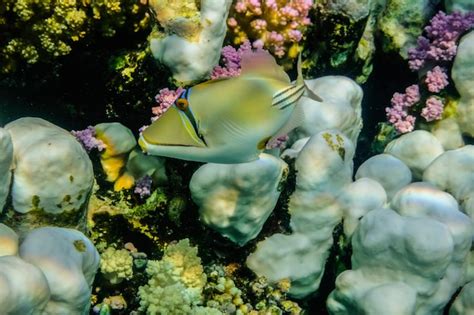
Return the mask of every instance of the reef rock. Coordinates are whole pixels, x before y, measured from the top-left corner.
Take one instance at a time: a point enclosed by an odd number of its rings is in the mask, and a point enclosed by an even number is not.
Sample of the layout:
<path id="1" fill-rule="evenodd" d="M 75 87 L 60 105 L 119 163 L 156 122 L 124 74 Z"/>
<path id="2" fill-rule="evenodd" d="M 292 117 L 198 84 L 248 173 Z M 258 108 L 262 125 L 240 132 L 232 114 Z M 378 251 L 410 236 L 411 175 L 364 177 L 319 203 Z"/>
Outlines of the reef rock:
<path id="1" fill-rule="evenodd" d="M 361 218 L 370 211 L 384 206 L 387 200 L 387 195 L 381 184 L 374 180 L 369 178 L 361 178 L 346 186 L 338 199 L 342 204 L 344 215 L 343 226 L 345 237 L 351 237 L 358 225 Z"/>
<path id="2" fill-rule="evenodd" d="M 257 236 L 266 220 L 273 210 L 280 195 L 280 182 L 285 178 L 289 168 L 282 160 L 267 154 L 261 154 L 259 159 L 250 163 L 228 164 L 217 164 L 211 163 L 203 165 L 193 175 L 190 182 L 190 188 L 193 200 L 199 205 L 200 219 L 206 224 L 239 245 L 243 245 Z"/>
<path id="3" fill-rule="evenodd" d="M 449 311 L 449 315 L 474 315 L 474 280 L 465 285 L 459 294 L 454 301 Z"/>
<path id="4" fill-rule="evenodd" d="M 472 240 L 472 221 L 458 210 L 456 201 L 449 195 L 425 183 L 419 183 L 410 185 L 396 194 L 392 202 L 392 207 L 397 209 L 379 209 L 371 211 L 363 217 L 352 238 L 352 270 L 345 271 L 336 278 L 336 289 L 330 294 L 327 304 L 330 314 L 352 314 L 355 308 L 364 314 L 410 314 L 423 315 L 442 314 L 444 308 L 454 293 L 466 280 L 466 260 Z"/>
<path id="5" fill-rule="evenodd" d="M 430 164 L 423 174 L 423 181 L 428 182 L 445 191 L 451 194 L 457 199 L 465 213 L 474 219 L 474 145 L 468 145 L 459 149 L 447 151 L 441 155 Z"/>
<path id="6" fill-rule="evenodd" d="M 410 169 L 399 159 L 389 154 L 380 154 L 371 157 L 363 163 L 361 165 L 356 172 L 355 177 L 357 180 L 365 177 L 373 179 L 382 185 L 387 195 L 387 199 L 391 200 L 395 193 L 403 187 L 407 185 L 412 181 L 412 177 Z"/>
<path id="7" fill-rule="evenodd" d="M 275 234 L 264 240 L 258 243 L 255 252 L 249 255 L 246 262 L 247 266 L 254 272 L 260 276 L 264 276 L 270 283 L 276 283 L 283 279 L 291 278 L 291 285 L 289 294 L 296 297 L 303 297 L 314 291 L 318 288 L 320 279 L 324 271 L 325 262 L 327 258 L 318 248 L 318 243 L 315 244 L 313 240 L 301 233 L 295 233 L 290 235 L 279 234 Z"/>
<path id="8" fill-rule="evenodd" d="M 318 102 L 310 98 L 304 96 L 300 99 L 299 104 L 303 108 L 305 115 L 305 119 L 302 125 L 297 128 L 290 134 L 290 138 L 294 140 L 312 136 L 323 130 L 332 129 L 338 129 L 343 133 L 355 144 L 362 128 L 361 105 L 363 94 L 361 87 L 352 80 L 343 76 L 325 76 L 320 78 L 312 80 L 306 80 L 306 84 L 312 91 L 323 99 L 323 102 Z"/>
<path id="9" fill-rule="evenodd" d="M 381 32 L 383 36 L 384 49 L 397 52 L 406 59 L 408 53 L 408 49 L 415 46 L 418 36 L 422 34 L 423 28 L 435 12 L 436 7 L 440 0 L 386 0 L 386 5 L 378 22 L 378 28 Z"/>
<path id="10" fill-rule="evenodd" d="M 457 109 L 458 111 L 457 116 L 459 125 L 462 132 L 467 134 L 472 137 L 474 137 L 474 31 L 471 31 L 462 37 L 459 44 L 451 73 L 452 78 L 461 97 Z"/>
<path id="11" fill-rule="evenodd" d="M 329 130 L 318 133 L 310 138 L 296 158 L 295 165 L 297 173 L 295 191 L 290 198 L 289 209 L 291 216 L 290 225 L 294 234 L 289 236 L 276 234 L 259 243 L 255 252 L 250 255 L 246 264 L 258 275 L 262 275 L 274 282 L 287 278 L 291 280 L 292 285 L 289 293 L 292 297 L 303 298 L 318 289 L 333 240 L 332 233 L 335 226 L 341 221 L 343 214 L 343 207 L 338 198 L 345 186 L 351 183 L 353 167 L 352 159 L 354 154 L 354 145 L 344 134 L 336 130 Z M 288 255 L 285 261 L 299 263 L 288 267 L 282 272 L 279 271 L 283 255 Z M 300 268 L 300 262 L 305 266 Z M 276 251 L 270 254 L 272 250 Z"/>
<path id="12" fill-rule="evenodd" d="M 444 0 L 444 4 L 447 12 L 450 13 L 457 11 L 463 12 L 474 11 L 474 2 L 471 0 Z"/>
<path id="13" fill-rule="evenodd" d="M 411 169 L 414 179 L 421 179 L 424 171 L 433 160 L 444 152 L 444 149 L 438 139 L 428 131 L 421 130 L 417 130 L 410 133 L 405 134 L 389 143 L 385 148 L 385 152 L 394 156 L 399 159 Z"/>
<path id="14" fill-rule="evenodd" d="M 52 227 L 45 227 L 36 229 L 30 232 L 20 246 L 20 255 L 23 260 L 34 265 L 40 269 L 45 276 L 51 292 L 51 296 L 46 306 L 45 312 L 49 314 L 87 314 L 90 307 L 91 288 L 96 273 L 98 269 L 100 256 L 91 241 L 80 232 L 72 229 Z"/>
<path id="15" fill-rule="evenodd" d="M 86 214 L 88 203 L 94 180 L 92 164 L 86 152 L 83 148 L 69 132 L 40 118 L 24 117 L 5 125 L 5 129 L 10 133 L 14 149 L 14 175 L 11 191 L 13 211 L 9 213 L 5 223 L 21 234 L 35 226 L 49 225 L 50 221 L 56 225 L 74 227 L 84 231 L 86 223 Z"/>
<path id="16" fill-rule="evenodd" d="M 227 29 L 226 21 L 232 0 L 200 0 L 200 12 L 194 0 L 173 1 L 169 0 L 151 0 L 150 5 L 156 14 L 157 19 L 165 33 L 154 31 L 150 37 L 150 47 L 154 57 L 171 69 L 174 79 L 184 83 L 190 83 L 205 78 L 218 63 L 222 46 Z"/>
<path id="17" fill-rule="evenodd" d="M 50 298 L 50 289 L 45 276 L 39 268 L 31 264 L 26 262 L 17 256 L 2 256 L 0 259 L 0 303 L 3 314 L 23 314 L 27 315 L 44 314 L 48 302 Z"/>
<path id="18" fill-rule="evenodd" d="M 0 127 L 0 152 L 3 152 L 0 156 L 0 214 L 2 211 L 9 193 L 10 186 L 11 180 L 11 172 L 13 157 L 13 146 L 10 134 L 4 129 Z"/>

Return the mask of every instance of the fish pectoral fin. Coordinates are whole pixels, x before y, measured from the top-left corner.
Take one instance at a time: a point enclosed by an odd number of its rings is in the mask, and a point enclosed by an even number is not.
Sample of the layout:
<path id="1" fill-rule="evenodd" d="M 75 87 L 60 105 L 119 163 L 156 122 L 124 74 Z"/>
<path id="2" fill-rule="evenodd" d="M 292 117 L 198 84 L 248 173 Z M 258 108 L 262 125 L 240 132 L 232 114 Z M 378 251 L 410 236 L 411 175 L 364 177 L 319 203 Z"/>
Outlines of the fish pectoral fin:
<path id="1" fill-rule="evenodd" d="M 275 135 L 268 141 L 272 142 L 278 138 L 287 134 L 294 129 L 302 125 L 305 119 L 304 111 L 303 106 L 298 101 L 289 119 L 283 127 L 275 133 Z"/>
<path id="2" fill-rule="evenodd" d="M 323 102 L 323 99 L 311 90 L 306 83 L 304 83 L 306 90 L 306 94 L 307 92 L 308 97 L 318 102 Z"/>
<path id="3" fill-rule="evenodd" d="M 290 78 L 283 69 L 283 68 L 276 63 L 275 58 L 266 51 L 259 51 L 255 52 L 250 51 L 243 53 L 241 61 L 241 75 L 255 75 L 261 77 L 271 78 L 279 81 L 286 82 L 290 83 Z"/>

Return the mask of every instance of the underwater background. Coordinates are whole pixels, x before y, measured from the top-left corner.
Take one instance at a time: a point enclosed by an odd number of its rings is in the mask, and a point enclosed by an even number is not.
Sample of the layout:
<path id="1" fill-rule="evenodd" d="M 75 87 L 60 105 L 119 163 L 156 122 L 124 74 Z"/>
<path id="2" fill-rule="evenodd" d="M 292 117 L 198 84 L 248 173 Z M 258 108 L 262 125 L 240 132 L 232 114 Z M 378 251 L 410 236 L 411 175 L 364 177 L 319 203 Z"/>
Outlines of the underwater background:
<path id="1" fill-rule="evenodd" d="M 474 61 L 474 2 L 469 0 L 174 0 L 0 0 L 0 279 L 0 314 L 467 314 L 474 312 Z"/>

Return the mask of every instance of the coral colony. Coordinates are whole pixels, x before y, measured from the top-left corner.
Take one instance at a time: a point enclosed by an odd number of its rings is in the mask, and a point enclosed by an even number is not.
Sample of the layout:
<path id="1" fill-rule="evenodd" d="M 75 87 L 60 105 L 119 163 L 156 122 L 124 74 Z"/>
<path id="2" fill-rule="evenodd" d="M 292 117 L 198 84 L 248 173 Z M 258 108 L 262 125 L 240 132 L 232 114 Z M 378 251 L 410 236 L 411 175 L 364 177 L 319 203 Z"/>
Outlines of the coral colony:
<path id="1" fill-rule="evenodd" d="M 409 66 L 412 71 L 417 71 L 421 74 L 425 73 L 422 83 L 408 87 L 405 94 L 395 93 L 391 101 L 391 107 L 386 108 L 388 120 L 400 134 L 414 131 L 417 114 L 429 122 L 441 120 L 446 100 L 441 93 L 449 83 L 448 76 L 448 71 L 457 52 L 457 43 L 461 35 L 474 26 L 474 12 L 463 13 L 455 12 L 448 15 L 440 10 L 431 20 L 429 25 L 425 27 L 425 36 L 418 37 L 417 46 L 409 50 Z M 424 92 L 422 98 L 420 94 L 420 87 L 427 90 L 426 97 Z M 421 105 L 417 103 L 422 101 Z"/>
<path id="2" fill-rule="evenodd" d="M 474 1 L 461 0 L 314 1 L 310 0 L 98 0 L 94 1 L 4 0 L 0 8 L 0 247 L 0 314 L 159 315 L 300 315 L 305 314 L 456 315 L 474 314 Z M 393 64 L 407 64 L 418 80 L 402 76 Z M 399 76 L 404 89 L 397 91 L 389 82 Z M 372 139 L 372 132 L 379 123 L 382 131 Z M 33 117 L 20 117 L 29 111 Z"/>

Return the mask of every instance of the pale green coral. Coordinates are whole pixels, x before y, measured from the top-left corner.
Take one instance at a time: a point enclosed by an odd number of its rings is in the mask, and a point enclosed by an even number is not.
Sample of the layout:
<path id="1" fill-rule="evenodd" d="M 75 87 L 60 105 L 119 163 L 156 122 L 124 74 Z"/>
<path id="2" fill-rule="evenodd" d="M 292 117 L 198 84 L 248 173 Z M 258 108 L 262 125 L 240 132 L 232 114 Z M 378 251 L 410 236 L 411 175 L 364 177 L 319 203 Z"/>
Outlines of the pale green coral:
<path id="1" fill-rule="evenodd" d="M 112 247 L 108 247 L 101 255 L 100 268 L 101 273 L 103 274 L 104 278 L 108 279 L 111 284 L 117 284 L 121 282 L 126 279 L 127 280 L 131 279 L 133 275 L 133 258 L 131 254 L 128 250 L 124 249 L 118 250 Z"/>
<path id="2" fill-rule="evenodd" d="M 188 239 L 184 239 L 175 244 L 169 245 L 166 249 L 163 258 L 158 261 L 149 261 L 147 267 L 146 272 L 150 277 L 148 284 L 139 288 L 140 304 L 140 310 L 144 311 L 148 314 L 174 314 L 178 315 L 192 314 L 197 307 L 202 303 L 202 291 L 206 282 L 206 275 L 204 274 L 200 259 L 197 254 L 197 248 L 190 246 Z"/>

